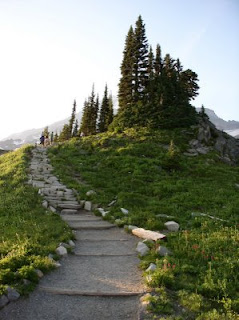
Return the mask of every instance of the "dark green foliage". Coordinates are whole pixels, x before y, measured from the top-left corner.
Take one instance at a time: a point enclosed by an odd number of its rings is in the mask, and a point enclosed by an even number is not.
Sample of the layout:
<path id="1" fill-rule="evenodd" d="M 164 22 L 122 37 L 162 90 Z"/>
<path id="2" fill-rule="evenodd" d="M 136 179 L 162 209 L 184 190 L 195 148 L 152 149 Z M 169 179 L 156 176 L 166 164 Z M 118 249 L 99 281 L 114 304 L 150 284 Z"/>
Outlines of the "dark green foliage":
<path id="1" fill-rule="evenodd" d="M 65 141 L 69 139 L 70 139 L 71 135 L 70 137 L 70 129 L 68 124 L 65 124 L 63 127 L 62 132 L 61 130 L 60 134 L 58 138 L 58 141 L 63 142 L 61 141 Z"/>
<path id="2" fill-rule="evenodd" d="M 57 142 L 58 142 L 59 135 L 58 137 L 57 131 L 54 136 L 54 140 L 52 141 Z"/>
<path id="3" fill-rule="evenodd" d="M 99 132 L 103 132 L 107 131 L 109 126 L 113 120 L 113 105 L 112 96 L 108 96 L 108 89 L 106 84 L 104 94 L 101 105 L 99 118 L 98 129 Z"/>
<path id="4" fill-rule="evenodd" d="M 204 106 L 202 105 L 201 109 L 199 113 L 199 115 L 203 120 L 207 119 L 205 120 L 209 120 L 209 116 L 206 114 Z"/>
<path id="5" fill-rule="evenodd" d="M 76 118 L 75 122 L 74 129 L 73 127 L 72 137 L 76 137 L 78 134 L 79 127 L 78 129 L 79 125 L 78 127 L 78 121 Z"/>
<path id="6" fill-rule="evenodd" d="M 133 78 L 134 84 L 134 102 L 143 101 L 145 95 L 145 91 L 147 84 L 149 76 L 148 72 L 149 72 L 148 49 L 148 41 L 146 37 L 145 25 L 144 24 L 141 16 L 139 16 L 136 24 L 134 34 L 135 40 L 134 57 L 135 55 L 134 62 L 134 67 L 133 71 L 134 79 Z"/>
<path id="7" fill-rule="evenodd" d="M 128 126 L 129 127 L 133 124 L 139 124 L 139 116 L 142 117 L 143 113 L 139 110 L 143 103 L 146 92 L 146 87 L 148 84 L 149 73 L 148 52 L 148 43 L 145 32 L 145 26 L 140 15 L 134 28 L 130 27 L 128 34 L 126 38 L 123 60 L 121 66 L 121 77 L 119 85 L 119 110 L 118 115 L 119 119 L 116 120 L 116 123 L 120 123 L 124 127 Z"/>
<path id="8" fill-rule="evenodd" d="M 133 71 L 135 58 L 134 53 L 135 55 L 135 39 L 133 27 L 131 26 L 128 32 L 125 43 L 125 48 L 123 54 L 123 60 L 121 66 L 121 78 L 119 84 L 119 91 L 118 95 L 119 99 L 119 109 L 121 114 L 126 108 L 130 108 L 133 102 L 133 93 L 134 95 L 133 86 L 133 80 L 134 82 Z"/>
<path id="9" fill-rule="evenodd" d="M 75 116 L 76 112 L 76 100 L 74 100 L 72 111 L 71 117 L 69 121 L 69 134 L 71 138 L 73 134 L 73 128 L 75 120 L 76 114 Z"/>
<path id="10" fill-rule="evenodd" d="M 77 126 L 77 130 L 78 128 L 78 121 L 74 118 L 76 118 L 76 100 L 74 100 L 73 104 L 72 113 L 70 118 L 69 123 L 64 125 L 62 130 L 60 133 L 59 137 L 56 137 L 55 135 L 54 141 L 64 141 L 68 140 L 74 136 L 75 136 L 76 132 L 77 132 L 75 127 Z"/>
<path id="11" fill-rule="evenodd" d="M 85 103 L 84 106 L 83 110 L 83 114 L 81 122 L 80 131 L 79 129 L 80 134 L 85 136 L 92 135 L 96 134 L 97 128 L 97 119 L 99 108 L 99 100 L 98 96 L 96 97 L 95 98 L 94 87 L 93 85 L 91 95 Z"/>
<path id="12" fill-rule="evenodd" d="M 145 27 L 140 16 L 136 22 L 135 30 L 131 26 L 126 39 L 123 60 L 121 67 L 121 77 L 119 85 L 119 110 L 111 128 L 123 130 L 124 128 L 141 125 L 153 128 L 166 128 L 187 127 L 197 122 L 197 115 L 194 107 L 191 106 L 190 101 L 196 97 L 198 93 L 197 74 L 190 69 L 184 70 L 179 60 L 174 60 L 168 53 L 163 60 L 161 54 L 161 48 L 157 44 L 155 59 L 151 46 L 148 52 L 148 45 L 145 33 Z"/>

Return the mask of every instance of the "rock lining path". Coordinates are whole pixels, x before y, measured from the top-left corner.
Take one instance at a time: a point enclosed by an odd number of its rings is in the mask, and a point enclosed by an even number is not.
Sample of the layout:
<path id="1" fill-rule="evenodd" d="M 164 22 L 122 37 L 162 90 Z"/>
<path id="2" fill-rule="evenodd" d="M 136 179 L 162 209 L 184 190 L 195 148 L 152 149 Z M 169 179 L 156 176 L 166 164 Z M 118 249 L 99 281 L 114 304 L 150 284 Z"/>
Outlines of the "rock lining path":
<path id="1" fill-rule="evenodd" d="M 9 304 L 0 311 L 0 320 L 89 320 L 122 320 L 129 319 L 134 320 L 139 319 L 139 300 L 141 295 L 146 292 L 141 273 L 138 268 L 139 261 L 135 249 L 138 241 L 135 237 L 126 233 L 122 230 L 89 212 L 82 209 L 76 198 L 73 190 L 69 189 L 64 185 L 51 173 L 53 169 L 47 157 L 46 148 L 36 148 L 33 152 L 33 156 L 30 167 L 31 172 L 29 183 L 38 188 L 45 199 L 43 205 L 54 212 L 59 213 L 64 221 L 69 224 L 75 234 L 75 254 L 66 256 L 60 260 L 61 267 L 43 277 L 35 291 L 27 298 L 22 298 Z"/>

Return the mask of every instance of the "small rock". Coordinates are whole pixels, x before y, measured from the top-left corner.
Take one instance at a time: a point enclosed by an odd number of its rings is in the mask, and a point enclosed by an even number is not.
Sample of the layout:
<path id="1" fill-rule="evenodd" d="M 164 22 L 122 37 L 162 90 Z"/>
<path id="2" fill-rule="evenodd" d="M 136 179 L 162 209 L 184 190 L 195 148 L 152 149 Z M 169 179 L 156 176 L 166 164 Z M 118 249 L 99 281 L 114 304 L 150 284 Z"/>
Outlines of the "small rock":
<path id="1" fill-rule="evenodd" d="M 1 297 L 0 295 L 0 308 L 4 307 L 9 301 L 6 295 L 2 295 Z"/>
<path id="2" fill-rule="evenodd" d="M 120 208 L 121 212 L 126 215 L 130 214 L 129 213 L 129 211 L 128 210 L 124 208 Z"/>
<path id="3" fill-rule="evenodd" d="M 139 254 L 141 256 L 145 256 L 149 251 L 149 249 L 147 245 L 142 242 L 139 242 L 136 248 L 136 250 Z"/>
<path id="4" fill-rule="evenodd" d="M 89 190 L 86 194 L 86 196 L 96 195 L 96 192 L 93 190 Z"/>
<path id="5" fill-rule="evenodd" d="M 50 206 L 49 205 L 49 210 L 54 213 L 56 213 L 56 209 L 54 207 Z"/>
<path id="6" fill-rule="evenodd" d="M 106 211 L 102 208 L 97 208 L 97 209 L 101 214 L 104 218 L 110 211 Z"/>
<path id="7" fill-rule="evenodd" d="M 59 247 L 60 246 L 62 246 L 67 249 L 70 249 L 72 247 L 67 243 L 60 243 Z"/>
<path id="8" fill-rule="evenodd" d="M 57 268 L 61 267 L 61 264 L 60 263 L 55 261 L 54 264 L 55 267 Z"/>
<path id="9" fill-rule="evenodd" d="M 172 254 L 170 250 L 169 250 L 165 247 L 164 246 L 160 246 L 157 250 L 158 254 L 161 256 L 173 255 Z"/>
<path id="10" fill-rule="evenodd" d="M 46 200 L 42 202 L 42 206 L 45 208 L 49 207 L 48 206 L 48 202 Z"/>
<path id="11" fill-rule="evenodd" d="M 42 278 L 44 276 L 43 272 L 39 269 L 35 269 L 36 275 L 37 273 L 38 278 Z"/>
<path id="12" fill-rule="evenodd" d="M 92 202 L 90 201 L 85 201 L 84 208 L 85 210 L 90 211 L 92 210 Z"/>
<path id="13" fill-rule="evenodd" d="M 81 200 L 80 203 L 81 208 L 83 208 L 85 204 L 85 200 Z"/>
<path id="14" fill-rule="evenodd" d="M 50 253 L 48 256 L 48 257 L 50 260 L 54 260 L 54 258 L 53 254 Z"/>
<path id="15" fill-rule="evenodd" d="M 7 297 L 9 301 L 13 301 L 17 300 L 20 296 L 20 295 L 17 290 L 14 289 L 10 287 L 7 287 Z"/>
<path id="16" fill-rule="evenodd" d="M 32 282 L 27 279 L 23 279 L 23 284 L 26 286 L 30 285 L 31 283 Z"/>
<path id="17" fill-rule="evenodd" d="M 239 184 L 235 183 L 235 187 L 239 189 Z"/>
<path id="18" fill-rule="evenodd" d="M 117 201 L 118 200 L 114 200 L 108 204 L 108 207 L 113 206 Z"/>
<path id="19" fill-rule="evenodd" d="M 145 270 L 148 272 L 149 271 L 155 271 L 157 267 L 156 266 L 154 263 L 150 263 L 149 267 Z"/>
<path id="20" fill-rule="evenodd" d="M 60 246 L 56 249 L 56 253 L 61 256 L 67 255 L 67 251 L 65 247 L 64 246 Z"/>
<path id="21" fill-rule="evenodd" d="M 165 223 L 164 224 L 169 231 L 175 232 L 179 230 L 179 224 L 174 221 L 169 221 Z"/>
<path id="22" fill-rule="evenodd" d="M 69 239 L 68 243 L 73 249 L 75 246 L 75 245 L 74 241 L 70 240 Z"/>

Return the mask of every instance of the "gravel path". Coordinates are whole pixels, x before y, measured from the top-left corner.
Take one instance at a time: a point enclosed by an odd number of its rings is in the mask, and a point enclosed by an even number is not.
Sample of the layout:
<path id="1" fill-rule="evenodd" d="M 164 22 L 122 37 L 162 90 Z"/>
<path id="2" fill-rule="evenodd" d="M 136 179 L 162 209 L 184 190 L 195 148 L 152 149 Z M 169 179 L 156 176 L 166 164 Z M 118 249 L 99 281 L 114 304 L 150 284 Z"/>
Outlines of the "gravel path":
<path id="1" fill-rule="evenodd" d="M 142 275 L 138 268 L 139 260 L 135 252 L 137 242 L 136 238 L 102 219 L 94 216 L 91 212 L 81 209 L 73 192 L 61 183 L 51 172 L 53 168 L 50 164 L 44 148 L 36 148 L 33 152 L 33 156 L 30 168 L 31 169 L 30 182 L 39 189 L 46 199 L 49 209 L 60 214 L 63 220 L 70 225 L 76 237 L 74 255 L 68 255 L 60 260 L 61 267 L 43 277 L 35 291 L 27 298 L 22 298 L 9 304 L 0 311 L 0 320 L 108 320 L 139 319 L 139 298 L 146 290 L 142 280 Z"/>

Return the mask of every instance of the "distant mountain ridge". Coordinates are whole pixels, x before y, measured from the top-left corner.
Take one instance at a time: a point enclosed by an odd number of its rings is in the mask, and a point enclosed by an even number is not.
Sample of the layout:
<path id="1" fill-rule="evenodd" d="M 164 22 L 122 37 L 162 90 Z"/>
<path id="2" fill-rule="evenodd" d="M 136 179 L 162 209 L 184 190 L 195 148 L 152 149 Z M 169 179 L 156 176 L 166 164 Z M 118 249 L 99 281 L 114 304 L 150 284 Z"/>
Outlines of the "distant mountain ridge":
<path id="1" fill-rule="evenodd" d="M 2 140 L 0 140 L 0 149 L 9 150 L 13 150 L 20 147 L 24 144 L 32 144 L 39 143 L 40 135 L 41 137 L 42 132 L 46 126 L 36 129 L 31 129 L 17 133 L 12 134 L 6 138 Z M 55 122 L 49 125 L 48 126 L 49 132 L 54 132 L 59 134 L 63 127 L 63 126 L 69 122 L 70 117 L 67 118 L 56 122 Z M 80 112 L 76 114 L 76 120 L 77 118 L 79 122 L 80 121 L 82 116 L 82 112 Z"/>
<path id="2" fill-rule="evenodd" d="M 226 121 L 216 115 L 216 114 L 213 110 L 206 108 L 205 107 L 205 111 L 207 115 L 208 115 L 210 120 L 217 128 L 217 129 L 225 131 L 232 130 L 239 130 L 239 121 L 236 121 L 232 120 Z M 199 112 L 201 109 L 199 108 L 197 108 L 195 109 Z"/>
<path id="3" fill-rule="evenodd" d="M 43 128 L 33 129 L 27 130 L 19 133 L 15 133 L 0 141 L 0 149 L 9 150 L 13 150 L 20 147 L 24 144 L 31 144 L 38 143 L 41 134 L 45 127 L 41 127 Z M 215 112 L 211 109 L 205 108 L 205 111 L 209 117 L 210 121 L 220 130 L 226 131 L 229 134 L 239 139 L 239 121 L 230 120 L 226 121 L 217 116 Z M 68 123 L 70 117 L 62 120 L 48 125 L 49 131 L 57 132 L 59 134 L 62 129 L 64 125 Z M 82 112 L 76 113 L 76 117 L 80 123 L 80 121 L 82 116 Z M 199 112 L 200 108 L 195 109 Z"/>

